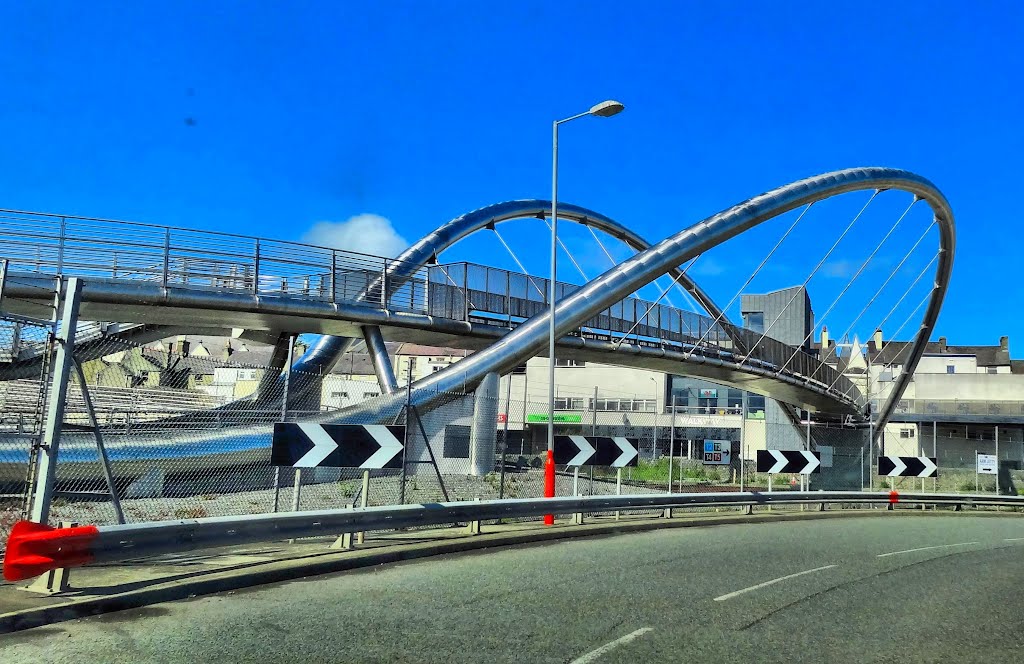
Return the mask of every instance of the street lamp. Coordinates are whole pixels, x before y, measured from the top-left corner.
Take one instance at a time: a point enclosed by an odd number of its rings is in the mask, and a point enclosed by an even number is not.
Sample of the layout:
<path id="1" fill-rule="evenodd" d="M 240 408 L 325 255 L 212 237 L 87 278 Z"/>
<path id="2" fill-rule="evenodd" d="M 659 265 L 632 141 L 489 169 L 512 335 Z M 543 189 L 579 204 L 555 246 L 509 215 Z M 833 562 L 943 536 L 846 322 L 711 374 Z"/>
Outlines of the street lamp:
<path id="1" fill-rule="evenodd" d="M 558 171 L 558 130 L 560 125 L 585 116 L 611 117 L 624 110 L 624 105 L 614 100 L 607 100 L 593 106 L 586 112 L 553 122 L 552 131 L 552 184 L 551 207 L 551 239 L 549 297 L 550 317 L 549 328 L 549 404 L 547 442 L 547 459 L 545 465 L 545 497 L 555 497 L 555 479 L 553 454 L 554 442 L 555 354 L 556 328 L 555 317 L 557 253 L 557 193 Z M 554 525 L 554 515 L 545 515 L 544 521 L 546 525 Z"/>

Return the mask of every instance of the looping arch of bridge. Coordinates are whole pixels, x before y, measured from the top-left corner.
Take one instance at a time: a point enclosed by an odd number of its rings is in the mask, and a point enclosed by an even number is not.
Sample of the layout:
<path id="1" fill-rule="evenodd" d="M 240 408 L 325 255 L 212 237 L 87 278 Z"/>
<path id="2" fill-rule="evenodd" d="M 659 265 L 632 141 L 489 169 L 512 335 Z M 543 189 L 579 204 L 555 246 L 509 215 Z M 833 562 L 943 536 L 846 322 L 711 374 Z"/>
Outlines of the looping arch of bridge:
<path id="1" fill-rule="evenodd" d="M 554 313 L 561 354 L 611 364 L 641 366 L 672 373 L 698 375 L 797 405 L 864 418 L 866 399 L 848 379 L 813 355 L 728 323 L 723 312 L 685 272 L 684 264 L 726 241 L 784 213 L 849 192 L 894 190 L 906 191 L 929 206 L 940 235 L 933 286 L 926 299 L 927 305 L 902 371 L 875 421 L 886 422 L 914 371 L 935 324 L 950 277 L 955 246 L 954 218 L 945 197 L 927 180 L 910 172 L 886 168 L 859 168 L 833 172 L 795 182 L 754 197 L 688 227 L 653 245 L 615 221 L 587 209 L 563 205 L 559 217 L 596 228 L 622 240 L 639 252 L 559 298 Z M 336 253 L 327 258 L 331 293 L 326 299 L 279 292 L 267 298 L 260 288 L 260 244 L 256 241 L 255 275 L 238 277 L 244 289 L 190 290 L 187 275 L 168 280 L 168 251 L 164 245 L 163 282 L 88 277 L 82 292 L 83 319 L 145 323 L 141 336 L 160 333 L 160 326 L 180 325 L 185 312 L 197 328 L 235 327 L 320 333 L 325 335 L 294 367 L 312 373 L 329 367 L 361 335 L 371 352 L 382 352 L 384 335 L 400 340 L 461 339 L 476 353 L 413 384 L 410 397 L 414 405 L 429 407 L 440 393 L 471 389 L 492 373 L 504 374 L 533 356 L 543 354 L 551 312 L 545 300 L 531 302 L 513 326 L 510 311 L 507 326 L 470 320 L 468 302 L 472 293 L 467 283 L 462 290 L 466 316 L 450 318 L 428 309 L 391 306 L 423 285 L 434 295 L 452 288 L 420 277 L 442 251 L 466 236 L 512 219 L 546 216 L 547 201 L 513 201 L 483 208 L 454 219 L 419 241 L 352 293 L 338 297 Z M 660 317 L 656 325 L 647 324 L 642 335 L 660 341 L 654 345 L 628 340 L 639 319 L 627 331 L 607 324 L 613 307 L 647 284 L 667 273 L 711 315 L 695 333 L 684 329 L 685 318 Z M 8 293 L 27 302 L 45 297 L 47 277 L 23 275 L 8 285 Z M 382 416 L 405 394 L 332 413 L 331 420 Z M 577 333 L 583 327 L 619 331 L 603 339 Z M 378 370 L 382 386 L 395 381 Z M 304 270 L 321 259 L 304 258 Z M 306 252 L 324 252 L 323 248 L 305 247 Z M 288 250 L 302 252 L 302 244 Z"/>
<path id="2" fill-rule="evenodd" d="M 577 222 L 601 224 L 603 230 L 620 236 L 639 252 L 557 302 L 554 313 L 557 332 L 564 346 L 594 360 L 617 364 L 607 351 L 620 349 L 620 344 L 589 343 L 590 339 L 564 339 L 613 304 L 664 274 L 672 274 L 725 329 L 729 348 L 718 348 L 716 353 L 680 344 L 679 351 L 665 346 L 652 353 L 633 347 L 627 348 L 642 366 L 704 376 L 758 391 L 781 401 L 852 414 L 863 420 L 866 414 L 866 400 L 853 384 L 809 354 L 802 369 L 786 369 L 803 351 L 786 347 L 792 354 L 781 368 L 769 350 L 771 339 L 727 324 L 719 308 L 680 268 L 704 252 L 764 222 L 802 206 L 849 192 L 898 190 L 907 192 L 930 207 L 940 236 L 935 276 L 926 309 L 902 371 L 887 399 L 878 412 L 877 423 L 882 426 L 891 415 L 919 361 L 936 322 L 948 286 L 955 247 L 955 228 L 951 208 L 942 193 L 927 179 L 906 171 L 887 168 L 860 168 L 833 172 L 795 182 L 752 198 L 705 219 L 652 246 L 608 218 L 582 208 L 570 207 L 564 216 Z M 542 353 L 551 313 L 547 308 L 472 356 L 413 384 L 411 400 L 416 405 L 429 404 L 433 394 L 475 387 L 488 373 L 505 373 L 532 356 Z M 462 237 L 507 219 L 531 215 L 543 216 L 547 201 L 521 201 L 496 205 L 459 217 L 420 240 L 401 257 L 407 271 L 424 264 Z M 315 346 L 305 360 L 322 362 L 345 341 L 329 340 Z M 373 409 L 387 410 L 380 404 L 354 407 L 339 417 L 357 413 L 365 418 Z M 746 382 L 735 373 L 764 378 L 770 384 Z M 714 366 L 716 371 L 694 371 L 693 365 Z M 404 275 L 397 269 L 391 276 L 401 280 Z"/>

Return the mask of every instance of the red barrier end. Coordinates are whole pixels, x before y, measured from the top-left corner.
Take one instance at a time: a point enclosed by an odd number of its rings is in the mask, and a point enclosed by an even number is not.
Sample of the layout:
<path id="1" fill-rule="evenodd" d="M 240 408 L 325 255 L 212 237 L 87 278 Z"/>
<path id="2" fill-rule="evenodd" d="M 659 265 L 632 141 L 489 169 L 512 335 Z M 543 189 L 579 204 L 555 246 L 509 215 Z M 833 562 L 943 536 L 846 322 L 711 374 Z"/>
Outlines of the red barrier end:
<path id="1" fill-rule="evenodd" d="M 894 490 L 889 493 L 889 500 L 890 504 L 894 504 L 898 503 L 899 495 L 897 491 Z"/>
<path id="2" fill-rule="evenodd" d="M 71 528 L 57 528 L 29 521 L 20 521 L 14 525 L 8 540 L 3 565 L 3 578 L 9 581 L 19 581 L 35 577 L 54 569 L 84 565 L 92 561 L 91 545 L 98 532 L 97 526 L 82 526 Z"/>
<path id="3" fill-rule="evenodd" d="M 553 498 L 555 495 L 555 464 L 552 450 L 548 450 L 545 465 L 545 472 L 544 495 L 547 498 Z M 544 517 L 544 525 L 554 525 L 554 514 L 546 514 Z"/>

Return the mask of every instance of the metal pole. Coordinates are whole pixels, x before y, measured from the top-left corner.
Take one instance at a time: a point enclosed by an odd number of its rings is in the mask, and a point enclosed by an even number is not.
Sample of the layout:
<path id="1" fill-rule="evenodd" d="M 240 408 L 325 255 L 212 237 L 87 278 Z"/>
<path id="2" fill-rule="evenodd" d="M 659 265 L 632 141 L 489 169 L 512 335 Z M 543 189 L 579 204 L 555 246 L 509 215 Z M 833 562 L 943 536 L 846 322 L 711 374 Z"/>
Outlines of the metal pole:
<path id="1" fill-rule="evenodd" d="M 937 449 L 937 422 L 933 420 L 933 456 L 936 460 L 936 465 L 938 464 Z M 933 478 L 933 492 L 937 492 L 937 476 Z"/>
<path id="2" fill-rule="evenodd" d="M 362 476 L 360 503 L 360 508 L 366 508 L 368 505 L 368 499 L 370 475 L 370 470 L 364 470 Z M 360 532 L 356 533 L 355 540 L 357 544 L 362 544 L 365 540 L 365 532 Z"/>
<path id="3" fill-rule="evenodd" d="M 412 372 L 412 358 L 409 358 L 407 369 L 407 395 L 405 406 L 405 425 L 403 437 L 402 464 L 400 482 L 400 504 L 405 504 L 405 493 L 407 478 L 407 458 L 409 443 L 409 426 L 411 402 Z M 502 480 L 504 473 L 504 463 L 502 463 Z"/>
<path id="4" fill-rule="evenodd" d="M 288 353 L 287 351 L 286 361 L 281 409 L 281 421 L 287 421 L 287 414 L 289 397 L 291 368 L 293 363 L 294 347 L 294 343 L 296 335 L 291 335 L 289 338 Z M 280 468 L 275 466 L 274 473 L 274 490 L 273 513 L 279 511 L 280 485 Z M 298 474 L 300 470 L 296 469 L 294 473 Z"/>
<path id="5" fill-rule="evenodd" d="M 979 481 L 978 468 L 978 451 L 976 448 L 975 453 L 975 469 L 976 489 L 976 493 L 980 493 Z"/>
<path id="6" fill-rule="evenodd" d="M 651 459 L 652 463 L 656 461 L 656 457 L 658 445 L 658 417 L 659 413 L 658 408 L 658 390 L 657 379 L 651 379 L 655 381 L 654 418 L 653 428 L 652 449 Z"/>
<path id="7" fill-rule="evenodd" d="M 868 460 L 869 471 L 868 475 L 869 479 L 869 490 L 873 491 L 874 469 L 874 430 L 873 411 L 869 405 L 869 428 L 868 451 Z"/>
<path id="8" fill-rule="evenodd" d="M 861 477 L 860 486 L 862 492 L 864 488 L 865 470 L 864 462 L 865 458 L 865 449 L 862 445 L 860 452 L 860 473 Z"/>
<path id="9" fill-rule="evenodd" d="M 103 473 L 111 498 L 111 503 L 119 524 L 126 523 L 124 515 L 116 489 L 109 460 L 96 416 L 94 406 L 86 382 L 86 378 L 79 362 L 72 357 L 72 361 L 80 388 L 83 400 L 94 434 Z"/>
<path id="10" fill-rule="evenodd" d="M 67 390 L 80 303 L 81 283 L 78 278 L 72 277 L 67 280 L 60 308 L 60 322 L 54 338 L 56 345 L 43 437 L 35 452 L 35 466 L 36 472 L 30 518 L 34 522 L 44 524 L 48 522 L 55 477 L 61 431 L 66 403 Z M 59 293 L 60 284 L 58 280 L 57 288 Z"/>
<path id="11" fill-rule="evenodd" d="M 552 185 L 551 208 L 551 237 L 549 291 L 549 356 L 547 452 L 545 463 L 545 497 L 555 497 L 555 487 L 553 451 L 554 433 L 554 412 L 556 323 L 555 318 L 557 264 L 557 190 L 558 158 L 558 120 L 552 124 Z M 554 525 L 554 515 L 544 515 L 544 524 Z"/>
<path id="12" fill-rule="evenodd" d="M 622 479 L 622 469 L 617 467 L 616 472 L 616 495 L 621 495 Z M 614 516 L 615 520 L 620 520 L 620 512 L 616 511 Z"/>
<path id="13" fill-rule="evenodd" d="M 809 410 L 807 412 L 806 441 L 806 450 L 811 452 L 811 414 Z M 809 488 L 809 476 L 807 475 L 801 474 L 801 489 L 806 492 Z M 800 509 L 803 510 L 803 504 Z"/>
<path id="14" fill-rule="evenodd" d="M 592 435 L 596 436 L 597 432 L 597 409 L 596 407 L 598 395 L 598 388 L 595 384 L 594 391 L 594 395 L 592 407 Z M 593 464 L 589 468 L 589 495 L 593 495 L 594 469 Z"/>
<path id="15" fill-rule="evenodd" d="M 508 424 L 511 407 L 511 394 L 512 374 L 508 373 L 508 382 L 506 392 L 506 398 L 505 413 L 503 431 L 503 438 L 501 450 L 499 494 L 499 499 L 504 499 L 505 468 L 506 462 L 505 458 L 507 453 Z"/>
<path id="16" fill-rule="evenodd" d="M 999 426 L 995 424 L 994 431 L 995 452 L 996 464 L 996 476 L 995 489 L 996 495 L 1000 495 L 999 476 L 1000 467 L 999 452 Z"/>
<path id="17" fill-rule="evenodd" d="M 670 493 L 672 492 L 674 443 L 675 416 L 676 400 L 676 395 L 673 391 L 672 400 L 672 404 L 670 418 L 670 450 L 669 461 L 668 484 L 668 488 Z"/>
<path id="18" fill-rule="evenodd" d="M 742 392 L 740 431 L 739 437 L 740 443 L 740 492 L 744 491 L 745 483 L 745 426 L 747 406 L 747 391 Z"/>
<path id="19" fill-rule="evenodd" d="M 527 384 L 528 373 L 524 371 L 523 375 L 524 381 L 524 393 L 522 417 L 522 428 L 521 449 L 520 456 L 525 456 L 525 440 L 527 433 L 527 421 L 528 401 Z M 532 450 L 532 443 L 531 445 L 531 452 Z"/>

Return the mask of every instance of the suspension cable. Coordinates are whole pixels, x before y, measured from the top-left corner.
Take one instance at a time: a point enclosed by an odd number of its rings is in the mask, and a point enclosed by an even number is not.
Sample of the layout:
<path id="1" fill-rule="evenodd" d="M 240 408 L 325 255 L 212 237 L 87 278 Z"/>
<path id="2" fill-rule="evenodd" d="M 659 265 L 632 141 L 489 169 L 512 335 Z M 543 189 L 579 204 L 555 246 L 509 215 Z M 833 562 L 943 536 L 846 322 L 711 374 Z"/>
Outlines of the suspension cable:
<path id="1" fill-rule="evenodd" d="M 778 315 L 764 331 L 758 340 L 741 360 L 738 366 L 742 367 L 751 356 L 753 352 L 763 341 L 788 308 L 792 304 L 816 273 L 827 260 L 863 214 L 874 199 L 882 191 L 876 189 L 868 200 L 857 214 L 851 221 L 840 236 L 813 269 L 801 285 L 795 291 L 793 296 L 781 310 Z"/>
<path id="2" fill-rule="evenodd" d="M 537 285 L 529 272 L 521 262 L 508 244 L 497 230 L 495 227 L 491 229 L 508 252 L 521 271 L 527 276 L 529 281 L 543 298 L 546 300 L 547 296 Z"/>
<path id="3" fill-rule="evenodd" d="M 888 284 L 895 276 L 921 243 L 936 223 L 933 217 L 932 221 L 928 226 L 922 235 L 903 258 L 897 266 L 893 269 L 888 277 L 849 326 L 839 338 L 846 338 L 857 323 L 884 290 Z"/>
<path id="4" fill-rule="evenodd" d="M 725 315 L 728 310 L 779 248 L 814 204 L 812 200 L 803 210 L 779 240 L 764 258 L 742 286 L 738 289 L 734 295 L 729 301 L 721 310 L 707 330 L 688 353 L 684 357 L 684 361 L 688 359 L 696 350 Z"/>
<path id="5" fill-rule="evenodd" d="M 893 337 L 894 339 L 898 335 L 909 322 L 917 313 L 920 309 L 931 297 L 931 289 L 925 295 L 921 302 L 915 308 L 899 328 L 894 332 Z M 889 368 L 894 364 L 897 358 L 895 358 L 882 366 L 882 370 Z M 838 378 L 830 385 L 830 389 L 838 381 Z M 910 292 L 909 288 L 904 297 Z"/>
<path id="6" fill-rule="evenodd" d="M 883 327 L 888 320 L 894 313 L 913 288 L 929 270 L 938 258 L 938 254 L 935 254 L 926 265 L 897 302 L 883 319 L 876 329 L 883 329 Z"/>
<path id="7" fill-rule="evenodd" d="M 580 274 L 583 278 L 585 283 L 590 281 L 589 278 L 579 265 L 572 254 L 565 245 L 560 236 L 556 237 L 558 244 L 562 249 Z M 545 216 L 543 220 L 550 230 L 552 230 L 552 226 Z"/>
<path id="8" fill-rule="evenodd" d="M 818 322 L 823 324 L 827 317 L 860 276 L 913 207 L 920 199 L 916 196 L 861 265 L 827 309 Z M 793 353 L 777 372 L 776 376 L 781 375 L 791 361 L 800 353 L 800 348 L 814 335 L 814 326 L 797 346 Z"/>
<path id="9" fill-rule="evenodd" d="M 613 267 L 619 265 L 591 226 L 587 225 L 586 227 L 609 260 Z M 691 294 L 684 288 L 680 284 L 676 283 L 676 287 L 682 295 L 688 305 L 695 313 L 699 305 Z M 691 260 L 689 266 L 685 269 L 689 269 L 700 255 Z M 674 307 L 670 299 L 668 301 Z"/>

